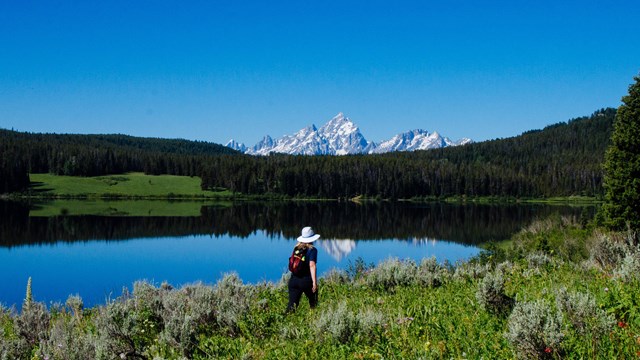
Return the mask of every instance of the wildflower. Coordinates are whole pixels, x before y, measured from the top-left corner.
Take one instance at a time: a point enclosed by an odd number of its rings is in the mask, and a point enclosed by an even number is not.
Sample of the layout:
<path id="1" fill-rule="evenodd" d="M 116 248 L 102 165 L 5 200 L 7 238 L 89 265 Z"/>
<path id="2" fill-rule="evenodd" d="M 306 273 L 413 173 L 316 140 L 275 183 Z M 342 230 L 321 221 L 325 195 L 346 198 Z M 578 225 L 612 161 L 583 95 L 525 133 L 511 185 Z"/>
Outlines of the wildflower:
<path id="1" fill-rule="evenodd" d="M 550 347 L 546 347 L 544 350 L 545 353 L 551 353 L 552 351 L 552 349 Z"/>
<path id="2" fill-rule="evenodd" d="M 608 287 L 605 287 L 604 290 L 606 292 L 608 292 L 609 291 Z"/>
<path id="3" fill-rule="evenodd" d="M 120 358 L 122 359 L 126 359 L 126 357 L 125 353 L 120 353 Z"/>
<path id="4" fill-rule="evenodd" d="M 627 324 L 625 322 L 621 321 L 619 321 L 618 324 L 619 327 L 622 328 L 626 328 L 627 326 Z"/>

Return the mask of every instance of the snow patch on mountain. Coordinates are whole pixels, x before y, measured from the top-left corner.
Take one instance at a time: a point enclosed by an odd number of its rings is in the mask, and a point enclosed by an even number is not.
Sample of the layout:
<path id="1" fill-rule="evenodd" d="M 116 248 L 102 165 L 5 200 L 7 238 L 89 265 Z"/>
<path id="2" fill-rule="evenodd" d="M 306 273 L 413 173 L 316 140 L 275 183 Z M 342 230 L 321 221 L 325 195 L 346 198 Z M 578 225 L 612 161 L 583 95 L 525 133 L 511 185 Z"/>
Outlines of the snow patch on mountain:
<path id="1" fill-rule="evenodd" d="M 430 133 L 424 130 L 418 129 L 399 134 L 378 144 L 367 141 L 360 131 L 359 127 L 342 113 L 338 114 L 318 129 L 314 124 L 305 128 L 292 135 L 285 135 L 278 139 L 273 139 L 268 135 L 255 145 L 249 148 L 244 145 L 233 140 L 229 141 L 226 146 L 251 155 L 267 155 L 271 153 L 299 154 L 308 155 L 337 155 L 383 153 L 395 151 L 408 151 L 423 150 L 468 144 L 474 141 L 468 138 L 463 138 L 457 141 L 453 141 L 446 137 L 441 136 L 438 132 Z"/>

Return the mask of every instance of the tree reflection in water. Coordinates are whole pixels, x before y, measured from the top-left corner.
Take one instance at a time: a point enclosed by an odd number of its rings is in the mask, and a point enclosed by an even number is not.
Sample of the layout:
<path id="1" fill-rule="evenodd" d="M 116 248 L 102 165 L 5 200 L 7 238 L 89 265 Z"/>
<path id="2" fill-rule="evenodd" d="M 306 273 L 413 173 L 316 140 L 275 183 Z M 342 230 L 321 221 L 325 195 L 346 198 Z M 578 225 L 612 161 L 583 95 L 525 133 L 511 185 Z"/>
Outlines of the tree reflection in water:
<path id="1" fill-rule="evenodd" d="M 476 245 L 489 241 L 498 241 L 506 239 L 536 218 L 544 218 L 553 214 L 575 216 L 587 214 L 592 217 L 596 208 L 540 205 L 514 205 L 466 204 L 432 203 L 420 204 L 401 202 L 374 202 L 370 203 L 338 202 L 246 202 L 227 207 L 202 206 L 200 216 L 177 217 L 107 216 L 73 216 L 29 217 L 29 205 L 14 202 L 0 201 L 0 246 L 9 247 L 31 244 L 99 240 L 115 241 L 135 238 L 198 235 L 246 237 L 259 231 L 263 232 L 269 237 L 292 239 L 298 237 L 301 226 L 310 225 L 320 233 L 325 241 L 322 246 L 330 253 L 341 257 L 355 248 L 355 241 L 393 239 L 412 241 L 434 239 L 445 240 L 463 244 Z"/>

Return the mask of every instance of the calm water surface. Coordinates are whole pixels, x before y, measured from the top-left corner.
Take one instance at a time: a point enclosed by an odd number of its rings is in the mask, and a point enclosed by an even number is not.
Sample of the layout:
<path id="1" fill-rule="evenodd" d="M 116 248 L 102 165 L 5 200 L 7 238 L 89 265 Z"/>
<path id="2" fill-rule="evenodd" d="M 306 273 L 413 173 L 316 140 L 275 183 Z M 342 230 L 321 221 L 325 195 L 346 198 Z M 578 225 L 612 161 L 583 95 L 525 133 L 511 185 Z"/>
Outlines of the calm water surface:
<path id="1" fill-rule="evenodd" d="M 302 226 L 311 225 L 323 237 L 315 243 L 319 250 L 318 267 L 320 275 L 333 268 L 345 269 L 358 258 L 375 263 L 389 257 L 408 258 L 418 261 L 425 257 L 435 256 L 438 261 L 456 261 L 470 258 L 479 252 L 478 245 L 488 241 L 499 241 L 507 238 L 534 219 L 554 214 L 578 216 L 586 210 L 581 208 L 528 205 L 517 206 L 385 203 L 367 204 L 343 203 L 247 203 L 223 206 L 204 206 L 193 204 L 199 215 L 175 216 L 127 216 L 127 205 L 116 202 L 98 204 L 114 211 L 118 216 L 74 215 L 74 208 L 54 208 L 60 215 L 52 216 L 40 206 L 0 202 L 0 282 L 4 285 L 0 292 L 0 303 L 11 306 L 22 302 L 28 277 L 32 277 L 34 299 L 47 302 L 64 302 L 70 294 L 79 294 L 88 306 L 102 303 L 121 294 L 124 286 L 130 288 L 135 280 L 145 279 L 159 284 L 165 280 L 175 286 L 199 281 L 213 285 L 225 272 L 236 271 L 245 282 L 278 281 L 286 270 L 287 259 Z M 156 210 L 158 202 L 148 205 Z M 169 210 L 174 205 L 165 203 Z"/>

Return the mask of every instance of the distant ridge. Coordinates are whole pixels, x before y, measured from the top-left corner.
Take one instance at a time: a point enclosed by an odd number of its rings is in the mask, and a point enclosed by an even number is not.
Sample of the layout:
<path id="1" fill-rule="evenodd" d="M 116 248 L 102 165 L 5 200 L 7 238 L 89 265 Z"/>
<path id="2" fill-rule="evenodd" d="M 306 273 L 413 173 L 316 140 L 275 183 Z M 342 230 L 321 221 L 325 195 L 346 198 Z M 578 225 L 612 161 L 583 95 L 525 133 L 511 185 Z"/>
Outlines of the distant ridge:
<path id="1" fill-rule="evenodd" d="M 441 135 L 437 132 L 430 133 L 425 130 L 419 129 L 399 134 L 378 144 L 368 141 L 361 133 L 359 127 L 341 112 L 319 128 L 313 125 L 304 128 L 292 135 L 286 135 L 278 139 L 274 139 L 267 135 L 253 147 L 249 147 L 232 139 L 225 146 L 238 151 L 253 155 L 267 155 L 271 153 L 297 154 L 308 155 L 338 155 L 383 153 L 399 151 L 410 151 L 431 149 L 462 145 L 473 142 L 470 138 L 465 138 L 455 141 Z"/>

